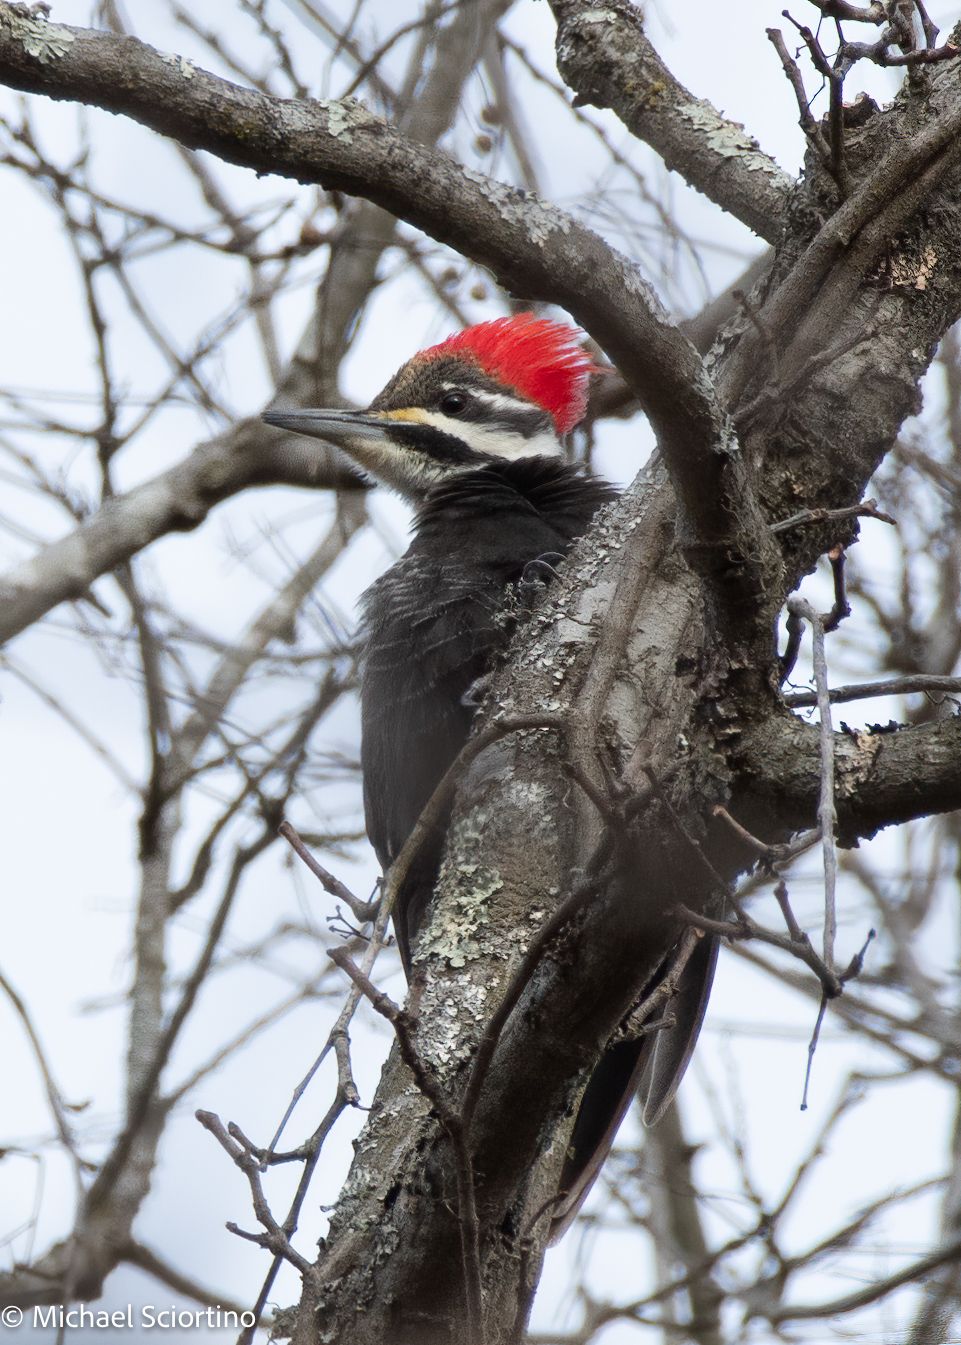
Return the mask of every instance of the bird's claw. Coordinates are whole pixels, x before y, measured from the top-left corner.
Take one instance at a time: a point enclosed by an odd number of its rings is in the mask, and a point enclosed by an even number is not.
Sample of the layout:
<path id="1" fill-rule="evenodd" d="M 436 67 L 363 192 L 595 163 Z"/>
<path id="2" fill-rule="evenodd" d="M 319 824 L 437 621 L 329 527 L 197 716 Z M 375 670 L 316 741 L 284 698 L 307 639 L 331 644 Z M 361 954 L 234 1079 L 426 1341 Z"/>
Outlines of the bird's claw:
<path id="1" fill-rule="evenodd" d="M 465 708 L 476 709 L 480 707 L 492 683 L 493 673 L 487 673 L 474 680 L 461 697 L 461 703 Z"/>
<path id="2" fill-rule="evenodd" d="M 561 553 L 547 552 L 527 563 L 517 584 L 517 590 L 520 606 L 524 609 L 531 609 L 543 586 L 559 576 L 555 566 L 565 559 Z"/>

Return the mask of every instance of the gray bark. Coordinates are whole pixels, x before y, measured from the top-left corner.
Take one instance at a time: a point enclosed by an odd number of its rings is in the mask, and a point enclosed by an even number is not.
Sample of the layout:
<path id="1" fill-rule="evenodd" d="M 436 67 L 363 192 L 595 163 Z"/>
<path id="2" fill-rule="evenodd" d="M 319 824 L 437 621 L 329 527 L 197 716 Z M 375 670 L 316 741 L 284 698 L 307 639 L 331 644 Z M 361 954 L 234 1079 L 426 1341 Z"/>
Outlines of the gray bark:
<path id="1" fill-rule="evenodd" d="M 568 750 L 602 789 L 598 751 L 626 791 L 643 792 L 645 763 L 667 784 L 675 816 L 649 797 L 626 832 L 620 869 L 545 954 L 501 1037 L 471 1133 L 477 1184 L 488 1341 L 507 1341 L 542 1252 L 546 1219 L 579 1083 L 671 942 L 669 911 L 676 901 L 705 910 L 750 857 L 710 820 L 711 804 L 723 801 L 770 842 L 814 821 L 820 770 L 816 734 L 781 707 L 775 692 L 774 619 L 787 595 L 823 550 L 855 527 L 814 523 L 780 534 L 776 556 L 761 536 L 755 549 L 734 523 L 725 538 L 710 534 L 710 499 L 696 527 L 681 519 L 664 465 L 655 464 L 592 531 L 542 612 L 521 635 L 512 661 L 491 692 L 489 717 L 557 712 L 568 725 Z M 850 152 L 862 173 L 848 202 L 833 214 L 829 188 L 813 164 L 792 205 L 792 227 L 764 293 L 755 299 L 778 358 L 745 320 L 715 353 L 711 367 L 742 434 L 737 466 L 771 524 L 807 508 L 856 503 L 904 418 L 918 408 L 918 383 L 936 343 L 960 312 L 958 144 L 950 138 L 961 112 L 954 78 L 932 78 L 922 106 L 908 95 L 869 123 Z M 416 1043 L 454 1099 L 461 1093 L 487 1015 L 509 986 L 533 918 L 570 893 L 597 842 L 596 816 L 563 771 L 565 752 L 549 730 L 528 730 L 500 741 L 476 760 L 464 784 L 412 1002 L 421 1016 Z M 361 1314 L 354 1339 L 465 1341 L 451 1148 L 396 1053 L 389 1064 L 315 1278 L 307 1288 L 297 1341 L 340 1340 L 347 1303 Z M 890 823 L 961 805 L 957 719 L 895 733 L 837 738 L 840 834 L 849 843 Z M 878 283 L 879 258 L 893 246 L 903 281 Z M 923 268 L 927 248 L 938 260 L 930 278 Z M 454 1020 L 443 1011 L 451 1002 L 464 1007 Z M 833 232 L 840 213 L 854 226 Z"/>
<path id="2" fill-rule="evenodd" d="M 688 91 L 668 69 L 645 34 L 640 10 L 627 0 L 609 0 L 601 7 L 584 0 L 552 0 L 551 6 L 558 23 L 556 49 L 560 72 L 581 103 L 611 108 L 634 134 L 651 145 L 662 157 L 667 167 L 678 171 L 688 182 L 772 244 L 781 236 L 792 180 L 740 125 L 721 115 L 710 103 Z"/>
<path id="3" fill-rule="evenodd" d="M 515 293 L 564 304 L 616 362 L 659 433 L 660 456 L 584 540 L 495 681 L 482 722 L 488 731 L 519 718 L 551 718 L 552 725 L 505 733 L 475 757 L 462 784 L 434 912 L 419 949 L 410 999 L 413 1045 L 453 1114 L 463 1101 L 489 1020 L 513 986 L 524 950 L 558 906 L 580 892 L 580 905 L 540 956 L 500 1034 L 467 1128 L 484 1304 L 484 1328 L 468 1319 L 461 1232 L 471 1218 L 460 1199 L 456 1145 L 396 1049 L 389 1060 L 319 1261 L 308 1273 L 294 1334 L 299 1345 L 329 1342 L 497 1345 L 518 1338 L 543 1253 L 550 1206 L 577 1097 L 596 1059 L 679 934 L 673 907 L 722 913 L 725 886 L 752 858 L 710 815 L 721 802 L 770 842 L 814 821 L 820 767 L 816 741 L 778 699 L 774 625 L 785 599 L 827 546 L 852 539 L 855 523 L 810 522 L 776 535 L 769 526 L 804 510 L 854 505 L 918 399 L 918 383 L 940 338 L 961 312 L 961 93 L 953 64 L 920 73 L 896 103 L 848 132 L 847 167 L 853 189 L 843 203 L 816 162 L 791 194 L 773 270 L 705 364 L 623 257 L 566 214 L 428 152 L 355 103 L 289 103 L 236 87 L 196 69 L 186 73 L 142 44 L 59 28 L 39 60 L 13 7 L 0 3 L 0 78 L 15 87 L 97 103 L 234 162 L 361 195 L 486 265 Z M 961 803 L 957 720 L 838 742 L 842 839 Z M 597 26 L 625 14 L 619 4 Z"/>

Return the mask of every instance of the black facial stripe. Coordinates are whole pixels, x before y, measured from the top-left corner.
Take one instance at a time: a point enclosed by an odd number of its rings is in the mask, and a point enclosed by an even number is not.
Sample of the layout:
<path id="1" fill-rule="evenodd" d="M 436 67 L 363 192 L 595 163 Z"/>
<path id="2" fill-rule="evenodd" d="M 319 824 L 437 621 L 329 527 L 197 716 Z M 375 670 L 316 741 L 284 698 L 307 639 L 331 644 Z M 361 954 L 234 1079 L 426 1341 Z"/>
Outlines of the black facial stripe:
<path id="1" fill-rule="evenodd" d="M 516 410 L 503 407 L 495 408 L 480 398 L 472 397 L 468 394 L 469 399 L 466 405 L 457 415 L 456 420 L 481 424 L 490 429 L 517 434 L 527 439 L 552 428 L 550 416 L 538 408 L 517 406 Z"/>
<path id="2" fill-rule="evenodd" d="M 490 460 L 486 455 L 476 452 L 460 439 L 429 424 L 404 421 L 391 421 L 388 436 L 394 442 L 415 450 L 436 461 L 449 464 L 482 464 Z"/>
<path id="3" fill-rule="evenodd" d="M 412 360 L 400 370 L 370 404 L 370 411 L 387 411 L 418 407 L 443 414 L 442 399 L 453 391 L 465 393 L 468 404 L 450 419 L 483 423 L 499 430 L 515 433 L 526 439 L 544 431 L 553 432 L 553 423 L 550 414 L 490 377 L 477 365 L 463 358 L 448 356 L 428 361 Z M 504 397 L 517 398 L 516 406 L 497 406 L 496 400 Z"/>

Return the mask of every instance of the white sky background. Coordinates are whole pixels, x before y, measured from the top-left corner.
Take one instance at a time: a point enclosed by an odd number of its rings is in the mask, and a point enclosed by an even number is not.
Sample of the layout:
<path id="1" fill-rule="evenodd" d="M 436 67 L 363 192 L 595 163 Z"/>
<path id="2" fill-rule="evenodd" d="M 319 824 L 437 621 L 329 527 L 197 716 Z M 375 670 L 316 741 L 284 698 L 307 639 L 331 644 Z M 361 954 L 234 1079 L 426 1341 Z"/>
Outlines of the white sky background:
<path id="1" fill-rule="evenodd" d="M 129 930 L 135 881 L 136 806 L 81 740 L 15 679 L 7 677 L 0 709 L 5 916 L 0 965 L 27 1001 L 64 1094 L 88 1106 L 82 1133 L 108 1135 L 116 1120 Z M 813 1006 L 726 953 L 695 1067 L 681 1094 L 689 1136 L 703 1146 L 698 1172 L 712 1192 L 711 1233 L 720 1240 L 750 1216 L 720 1145 L 704 1081 L 720 1095 L 733 1125 L 746 1130 L 753 1180 L 764 1193 L 779 1192 L 850 1070 L 891 1065 L 828 1024 L 816 1062 L 812 1108 L 797 1110 Z M 328 1029 L 324 1006 L 303 1008 L 206 1081 L 172 1121 L 138 1235 L 174 1263 L 232 1298 L 253 1300 L 267 1266 L 267 1256 L 223 1231 L 227 1218 L 252 1228 L 246 1183 L 191 1115 L 206 1106 L 264 1143 Z M 57 215 L 19 173 L 2 174 L 0 384 L 7 387 L 95 393 L 96 379 L 74 264 Z M 286 569 L 262 538 L 282 527 L 285 544 L 303 556 L 325 527 L 330 507 L 323 496 L 278 489 L 248 493 L 219 507 L 199 532 L 162 540 L 138 564 L 148 586 L 226 640 L 237 634 Z M 793 98 L 763 29 L 781 25 L 782 0 L 743 0 L 736 6 L 677 0 L 650 11 L 650 35 L 679 78 L 748 128 L 786 169 L 796 171 L 803 148 Z M 947 1086 L 919 1080 L 877 1086 L 841 1127 L 797 1211 L 796 1249 L 818 1240 L 827 1226 L 894 1185 L 910 1185 L 943 1169 L 953 1099 Z M 43 628 L 19 639 L 10 652 L 105 739 L 133 775 L 143 775 L 145 742 L 137 689 L 106 673 L 56 611 Z M 90 111 L 87 118 L 101 189 L 192 222 L 206 211 L 168 143 L 121 119 Z M 451 328 L 419 281 L 404 274 L 380 290 L 343 372 L 343 392 L 364 404 L 407 357 Z M 243 269 L 210 252 L 184 248 L 140 264 L 137 277 L 172 334 L 185 343 L 236 299 Z M 167 1081 L 180 1077 L 215 1049 L 229 1029 L 286 994 L 297 976 L 322 965 L 323 952 L 299 942 L 272 970 L 234 971 L 208 993 L 171 1067 Z M 278 846 L 253 868 L 227 933 L 227 950 L 252 943 L 284 918 L 312 920 L 321 934 L 331 902 L 291 875 Z M 807 1286 L 811 1298 L 837 1295 L 930 1247 L 937 1231 L 934 1200 L 913 1201 L 877 1231 L 870 1254 L 831 1260 Z M 598 160 L 589 137 L 573 137 L 552 96 L 534 88 L 527 107 L 546 196 L 571 207 L 591 188 Z M 8 1004 L 0 999 L 4 1076 L 0 1142 L 32 1149 L 50 1125 L 32 1056 Z M 568 1308 L 566 1286 L 575 1256 L 592 1254 L 598 1288 L 628 1299 L 637 1273 L 639 1243 L 607 1236 L 583 1248 L 574 1235 L 550 1255 L 534 1319 L 544 1329 Z M 675 179 L 666 184 L 646 149 L 632 154 L 667 189 L 686 232 L 713 245 L 704 252 L 712 294 L 734 279 L 758 242 Z M 124 489 L 175 463 L 218 426 L 184 404 L 173 406 L 119 459 L 117 480 Z M 386 498 L 376 505 L 385 540 L 368 534 L 327 586 L 336 619 L 351 625 L 356 595 L 403 543 L 405 512 Z M 213 382 L 225 405 L 238 415 L 257 413 L 272 391 L 250 326 L 223 342 Z M 338 1127 L 307 1204 L 298 1243 L 307 1254 L 324 1226 L 318 1207 L 335 1197 L 350 1153 L 352 1116 Z M 216 69 L 208 50 L 168 21 L 161 0 L 128 0 L 127 12 L 140 38 Z M 0 1162 L 0 1234 L 30 1219 L 40 1166 L 33 1158 Z M 115 357 L 132 396 L 148 393 L 164 374 L 156 357 L 115 302 L 120 341 Z M 68 1230 L 71 1193 L 67 1164 L 45 1148 L 38 1248 Z M 650 446 L 646 426 L 603 426 L 597 466 L 615 479 L 629 480 Z M 543 68 L 553 72 L 553 24 L 547 4 L 521 0 L 508 27 Z M 208 161 L 238 206 L 282 200 L 290 184 Z M 63 529 L 63 517 L 0 479 L 0 511 L 50 539 Z M 75 144 L 76 109 L 35 99 L 34 126 L 55 158 Z M 502 175 L 511 165 L 473 150 L 484 93 L 479 85 L 447 145 L 470 164 Z M 108 1284 L 107 1308 L 133 1300 L 169 1304 L 174 1296 L 133 1272 L 119 1271 Z M 365 1030 L 355 1035 L 354 1067 L 365 1102 L 371 1098 L 386 1037 Z M 859 1317 L 857 1340 L 895 1339 L 910 1306 L 905 1296 L 897 1320 L 880 1311 Z M 287 1132 L 296 1143 L 329 1099 L 331 1075 L 323 1072 Z M 310 308 L 311 286 L 306 282 L 282 301 L 286 342 L 294 342 Z M 173 938 L 172 965 L 188 966 L 198 947 L 199 919 L 189 909 Z M 955 922 L 947 894 L 933 961 L 949 974 L 956 964 Z M 814 877 L 791 887 L 797 909 L 812 932 L 819 928 L 819 887 Z M 412 0 L 370 0 L 368 11 L 384 34 L 413 8 Z M 370 886 L 376 870 L 364 847 L 353 862 L 329 862 L 357 890 Z M 880 524 L 868 523 L 852 563 L 886 564 Z M 871 669 L 854 613 L 845 632 L 846 668 Z M 356 754 L 356 715 L 346 708 L 332 722 L 338 748 Z M 88 0 L 57 0 L 51 17 L 71 24 L 91 21 Z M 864 938 L 861 912 L 842 921 L 839 955 L 844 960 Z M 360 816 L 354 786 L 322 796 L 331 812 Z M 31 446 L 49 462 L 65 460 L 73 446 L 54 439 Z M 93 488 L 95 468 L 82 456 L 69 463 L 70 480 Z M 894 81 L 858 71 L 851 84 L 884 96 Z M 269 1186 L 278 1211 L 297 1173 L 279 1170 Z M 256 44 L 252 27 L 239 21 L 231 43 L 243 53 Z M 621 149 L 631 141 L 613 117 L 593 113 Z M 644 1333 L 622 1326 L 609 1329 L 604 1345 L 644 1339 Z M 221 19 L 224 0 L 194 4 L 200 21 Z M 278 1280 L 276 1303 L 297 1299 L 293 1274 Z M 84 405 L 50 401 L 51 414 L 81 419 Z M 799 1332 L 807 1343 L 838 1338 L 826 1325 Z M 349 77 L 338 69 L 318 94 L 336 96 Z M 498 313 L 494 303 L 467 302 L 475 321 Z M 5 563 L 30 550 L 4 533 Z M 0 1251 L 7 1262 L 29 1251 L 22 1236 Z M 863 717 L 883 721 L 897 709 L 873 702 Z M 110 580 L 96 590 L 115 610 L 121 606 Z M 892 866 L 903 863 L 898 843 L 881 839 Z M 237 562 L 236 546 L 257 548 L 251 566 Z M 950 7 L 934 5 L 931 16 L 948 28 Z M 273 17 L 300 32 L 279 3 Z M 203 819 L 197 804 L 191 834 L 200 835 Z M 114 1006 L 95 1013 L 85 1006 L 106 1000 Z M 313 194 L 300 188 L 303 214 Z"/>

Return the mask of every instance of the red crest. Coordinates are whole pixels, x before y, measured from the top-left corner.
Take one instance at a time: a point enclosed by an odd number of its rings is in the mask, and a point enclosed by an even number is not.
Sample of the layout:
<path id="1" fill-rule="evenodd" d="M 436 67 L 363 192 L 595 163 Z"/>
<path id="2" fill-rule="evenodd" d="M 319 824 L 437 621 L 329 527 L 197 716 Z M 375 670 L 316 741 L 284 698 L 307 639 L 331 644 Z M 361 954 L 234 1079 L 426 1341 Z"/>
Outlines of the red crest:
<path id="1" fill-rule="evenodd" d="M 599 371 L 579 344 L 581 332 L 565 324 L 525 313 L 512 317 L 505 317 L 475 325 L 422 352 L 418 359 L 433 359 L 453 354 L 472 360 L 491 376 L 549 412 L 559 434 L 565 434 L 581 421 L 586 411 L 590 376 Z"/>

